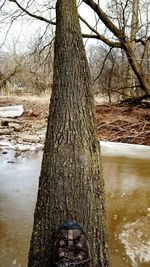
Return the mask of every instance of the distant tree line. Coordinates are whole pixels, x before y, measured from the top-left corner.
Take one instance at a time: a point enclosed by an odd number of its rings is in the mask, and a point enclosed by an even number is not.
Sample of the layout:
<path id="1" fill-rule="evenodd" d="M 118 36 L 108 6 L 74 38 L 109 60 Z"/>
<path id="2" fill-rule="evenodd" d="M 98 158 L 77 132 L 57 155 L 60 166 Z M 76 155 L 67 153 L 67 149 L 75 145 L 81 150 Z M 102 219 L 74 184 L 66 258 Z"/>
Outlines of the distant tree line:
<path id="1" fill-rule="evenodd" d="M 40 94 L 51 90 L 52 82 L 52 77 L 53 71 L 52 73 L 53 63 L 53 46 L 49 46 L 42 51 L 43 47 L 38 43 L 39 39 L 33 44 L 31 45 L 28 51 L 23 53 L 15 51 L 11 53 L 0 53 L 0 87 L 1 93 L 12 93 L 23 94 L 27 93 L 36 94 Z"/>

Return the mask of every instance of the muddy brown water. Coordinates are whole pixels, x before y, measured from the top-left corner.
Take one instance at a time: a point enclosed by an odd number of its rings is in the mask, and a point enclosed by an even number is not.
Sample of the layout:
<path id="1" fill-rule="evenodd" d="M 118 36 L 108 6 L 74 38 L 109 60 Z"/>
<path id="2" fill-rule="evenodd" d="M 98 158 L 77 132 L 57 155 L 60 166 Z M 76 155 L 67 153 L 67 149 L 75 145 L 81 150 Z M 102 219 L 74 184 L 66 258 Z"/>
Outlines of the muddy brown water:
<path id="1" fill-rule="evenodd" d="M 150 266 L 150 147 L 146 148 L 138 146 L 124 146 L 121 144 L 113 146 L 106 143 L 102 148 L 104 173 L 106 192 L 106 200 L 111 248 L 112 262 L 112 267 L 126 267 L 137 266 L 139 267 Z M 34 207 L 35 205 L 42 154 L 38 152 L 36 155 L 26 158 L 19 157 L 13 164 L 14 154 L 14 150 L 0 156 L 0 246 L 0 267 L 7 267 L 15 266 L 20 267 L 27 267 L 27 257 L 32 227 Z"/>

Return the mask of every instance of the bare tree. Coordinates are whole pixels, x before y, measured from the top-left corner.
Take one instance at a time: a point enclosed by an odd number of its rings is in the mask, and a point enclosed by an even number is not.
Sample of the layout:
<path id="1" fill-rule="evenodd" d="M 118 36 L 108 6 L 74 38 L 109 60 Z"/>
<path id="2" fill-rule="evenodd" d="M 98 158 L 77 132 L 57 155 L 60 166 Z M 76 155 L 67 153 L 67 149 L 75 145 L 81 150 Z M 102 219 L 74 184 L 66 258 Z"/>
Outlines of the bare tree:
<path id="1" fill-rule="evenodd" d="M 121 29 L 118 25 L 117 27 L 113 22 L 100 7 L 100 2 L 96 3 L 95 1 L 91 0 L 83 0 L 83 2 L 84 2 L 88 5 L 95 11 L 97 15 L 106 26 L 116 39 L 116 41 L 112 41 L 102 36 L 93 28 L 85 21 L 84 21 L 89 28 L 94 32 L 94 38 L 96 38 L 104 42 L 112 47 L 115 47 L 122 48 L 125 52 L 132 69 L 134 72 L 138 80 L 142 90 L 147 94 L 150 94 L 150 84 L 138 59 L 135 52 L 135 48 L 133 44 L 133 43 L 137 42 L 137 40 L 133 40 L 137 31 L 137 21 L 135 24 L 135 16 L 132 16 L 132 20 L 133 26 L 131 39 L 125 31 L 125 23 Z M 137 1 L 137 5 L 133 6 L 134 10 L 133 13 L 138 10 L 138 3 Z M 128 5 L 129 1 L 127 0 L 124 8 Z M 88 37 L 89 39 L 90 35 L 85 34 L 84 37 Z M 123 13 L 124 22 L 125 18 L 124 13 Z M 140 40 L 142 41 L 142 37 Z M 93 37 L 92 34 L 91 37 Z M 124 12 L 125 8 L 123 11 Z"/>
<path id="2" fill-rule="evenodd" d="M 102 10 L 100 1 L 86 0 L 78 1 L 79 5 L 83 2 L 87 4 L 95 13 L 98 19 L 94 27 L 90 25 L 87 21 L 80 16 L 80 19 L 85 23 L 92 33 L 90 34 L 83 34 L 83 37 L 90 38 L 96 38 L 111 47 L 122 48 L 125 52 L 129 63 L 132 69 L 132 74 L 130 70 L 129 76 L 136 77 L 141 88 L 146 94 L 150 94 L 150 85 L 149 78 L 145 72 L 144 64 L 140 63 L 147 60 L 145 57 L 148 50 L 149 40 L 148 33 L 148 29 L 146 33 L 145 29 L 149 23 L 148 18 L 146 23 L 138 23 L 142 20 L 139 19 L 142 12 L 143 6 L 146 6 L 147 0 L 136 0 L 132 1 L 128 0 L 124 1 L 120 0 L 118 1 L 114 0 L 110 1 L 113 6 L 113 12 L 114 16 L 107 14 Z M 2 7 L 6 5 L 11 1 L 13 9 L 6 9 L 4 18 L 7 22 L 9 17 L 10 21 L 9 22 L 10 27 L 15 22 L 13 21 L 21 16 L 24 20 L 26 17 L 34 20 L 38 20 L 42 22 L 46 25 L 55 25 L 55 5 L 56 1 L 52 0 L 47 0 L 43 3 L 36 2 L 31 0 L 27 1 L 25 0 L 21 2 L 17 0 L 9 0 L 3 1 Z M 105 37 L 107 36 L 101 34 L 98 30 L 98 25 L 100 25 L 100 21 L 104 23 L 106 29 L 108 29 L 111 34 L 111 38 Z M 142 54 L 139 60 L 139 53 L 136 53 L 137 49 L 137 45 L 143 44 L 143 50 L 141 47 Z M 145 31 L 144 35 L 139 34 L 144 31 Z"/>

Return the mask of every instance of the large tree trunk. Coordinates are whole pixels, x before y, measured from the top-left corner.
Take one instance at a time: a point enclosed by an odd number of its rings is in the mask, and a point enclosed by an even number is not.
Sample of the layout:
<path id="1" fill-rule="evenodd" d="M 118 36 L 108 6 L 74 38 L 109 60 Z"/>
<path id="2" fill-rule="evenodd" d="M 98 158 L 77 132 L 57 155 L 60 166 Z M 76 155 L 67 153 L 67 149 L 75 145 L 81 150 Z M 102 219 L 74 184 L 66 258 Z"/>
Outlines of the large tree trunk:
<path id="1" fill-rule="evenodd" d="M 53 89 L 51 99 L 48 124 L 42 166 L 39 183 L 38 195 L 34 217 L 34 223 L 29 255 L 29 267 L 42 267 L 53 266 L 52 261 L 52 252 L 55 234 L 59 224 L 67 220 L 75 220 L 83 227 L 89 239 L 92 255 L 94 261 L 92 266 L 111 266 L 109 262 L 108 239 L 106 227 L 106 220 L 104 200 L 104 187 L 101 168 L 99 142 L 96 137 L 93 112 L 93 97 L 91 93 L 91 79 L 80 30 L 76 5 L 76 0 L 57 0 L 56 13 L 57 20 L 55 46 L 54 73 Z"/>

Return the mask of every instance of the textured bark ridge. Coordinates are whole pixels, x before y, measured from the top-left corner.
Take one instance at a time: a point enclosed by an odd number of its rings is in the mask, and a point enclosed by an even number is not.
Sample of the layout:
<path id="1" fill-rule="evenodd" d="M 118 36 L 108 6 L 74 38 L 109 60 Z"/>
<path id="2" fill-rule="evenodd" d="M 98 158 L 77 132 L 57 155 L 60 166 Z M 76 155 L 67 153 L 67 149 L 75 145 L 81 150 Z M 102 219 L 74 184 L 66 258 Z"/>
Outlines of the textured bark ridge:
<path id="1" fill-rule="evenodd" d="M 60 223 L 69 220 L 77 221 L 84 229 L 88 237 L 90 244 L 93 260 L 92 266 L 110 266 L 109 259 L 107 230 L 106 232 L 104 197 L 104 188 L 101 170 L 99 142 L 96 137 L 95 131 L 93 109 L 93 98 L 91 91 L 90 74 L 84 48 L 82 41 L 75 0 L 58 0 L 56 5 L 57 19 L 55 47 L 54 72 L 53 90 L 51 98 L 47 131 L 41 172 L 39 182 L 39 188 L 37 202 L 34 217 L 34 223 L 29 255 L 29 267 L 44 267 L 53 266 L 52 261 L 52 253 L 55 234 Z"/>

